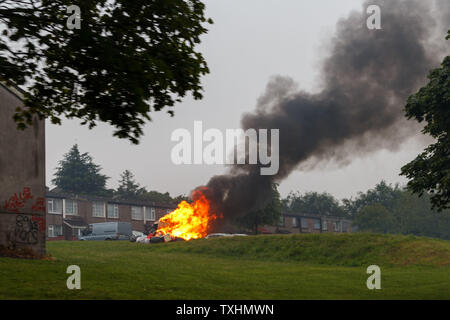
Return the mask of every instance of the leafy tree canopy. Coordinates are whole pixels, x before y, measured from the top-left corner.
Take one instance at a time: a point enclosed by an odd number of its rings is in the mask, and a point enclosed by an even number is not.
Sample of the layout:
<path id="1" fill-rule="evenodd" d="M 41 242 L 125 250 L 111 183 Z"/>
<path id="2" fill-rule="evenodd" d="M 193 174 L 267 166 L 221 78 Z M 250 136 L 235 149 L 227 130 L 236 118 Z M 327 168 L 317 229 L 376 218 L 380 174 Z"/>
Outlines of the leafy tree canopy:
<path id="1" fill-rule="evenodd" d="M 100 173 L 101 167 L 93 163 L 92 157 L 87 153 L 81 154 L 76 143 L 59 163 L 59 167 L 56 168 L 55 178 L 51 181 L 58 189 L 64 192 L 79 194 L 107 195 L 108 191 L 105 186 L 108 178 L 107 176 Z"/>
<path id="2" fill-rule="evenodd" d="M 150 119 L 149 112 L 171 107 L 189 92 L 196 99 L 202 99 L 201 76 L 209 72 L 202 54 L 194 49 L 200 42 L 200 36 L 208 32 L 204 25 L 213 22 L 204 16 L 205 5 L 199 0 L 82 0 L 74 2 L 69 0 L 30 0 L 26 1 L 0 0 L 0 22 L 8 27 L 0 36 L 0 79 L 11 84 L 26 85 L 25 108 L 19 109 L 15 116 L 18 127 L 22 129 L 31 124 L 32 115 L 49 118 L 52 123 L 60 124 L 62 116 L 80 119 L 91 128 L 100 121 L 109 123 L 116 128 L 114 135 L 138 143 L 144 123 Z M 71 15 L 66 9 L 75 3 L 81 10 L 81 29 L 69 29 L 66 24 Z M 173 114 L 172 108 L 168 113 Z"/>
<path id="3" fill-rule="evenodd" d="M 353 223 L 361 230 L 366 231 L 382 233 L 392 232 L 395 224 L 395 220 L 391 212 L 389 212 L 382 204 L 376 203 L 378 204 L 369 205 L 365 206 L 355 215 Z"/>
<path id="4" fill-rule="evenodd" d="M 342 199 L 344 209 L 349 216 L 353 216 L 360 210 L 364 207 L 379 204 L 388 209 L 391 210 L 395 205 L 396 200 L 401 196 L 402 190 L 397 183 L 395 186 L 388 184 L 384 181 L 382 181 L 373 188 L 364 193 L 360 191 L 355 199 Z"/>
<path id="5" fill-rule="evenodd" d="M 399 190 L 395 199 L 390 205 L 390 209 L 380 203 L 373 203 L 365 205 L 354 214 L 353 224 L 361 231 L 366 231 L 384 233 L 389 233 L 412 234 L 419 236 L 435 237 L 445 239 L 450 239 L 450 215 L 448 210 L 439 212 L 430 208 L 430 197 L 426 194 L 420 197 L 405 190 Z"/>
<path id="6" fill-rule="evenodd" d="M 183 200 L 190 201 L 192 200 L 187 197 L 182 195 L 172 198 L 168 192 L 163 193 L 153 190 L 148 191 L 146 187 L 142 187 L 136 180 L 134 174 L 130 170 L 126 170 L 121 174 L 121 178 L 119 181 L 119 185 L 117 189 L 114 193 L 114 198 L 128 200 L 132 200 L 147 201 L 166 204 L 177 204 Z"/>
<path id="7" fill-rule="evenodd" d="M 408 191 L 404 191 L 397 201 L 392 213 L 396 220 L 396 226 L 389 232 L 395 232 L 405 234 L 412 234 L 420 236 L 437 237 L 445 239 L 450 239 L 450 214 L 448 210 L 439 212 L 431 208 L 429 195 L 425 194 L 421 197 Z"/>
<path id="8" fill-rule="evenodd" d="M 274 183 L 272 185 L 272 198 L 268 204 L 264 209 L 259 210 L 255 210 L 246 214 L 238 219 L 237 223 L 242 226 L 250 230 L 253 230 L 254 234 L 258 234 L 258 227 L 265 225 L 272 225 L 279 221 L 280 217 L 281 217 L 282 205 L 280 198 L 280 195 L 277 189 L 278 185 Z"/>
<path id="9" fill-rule="evenodd" d="M 429 81 L 427 85 L 423 87 L 415 94 L 409 97 L 405 109 L 408 119 L 414 118 L 419 122 L 426 122 L 422 132 L 430 135 L 436 139 L 436 143 L 430 145 L 419 155 L 412 161 L 406 165 L 401 170 L 401 174 L 410 179 L 407 185 L 408 189 L 415 193 L 422 195 L 426 192 L 430 194 L 433 207 L 439 210 L 450 208 L 450 56 L 446 56 L 443 61 L 440 68 L 432 70 L 428 76 Z M 447 39 L 450 39 L 450 31 L 449 29 Z"/>
<path id="10" fill-rule="evenodd" d="M 144 188 L 141 188 L 140 186 L 135 180 L 134 176 L 132 172 L 128 170 L 126 170 L 121 174 L 121 178 L 119 182 L 119 186 L 116 192 L 116 197 L 118 198 L 122 198 L 129 199 L 136 198 L 142 195 L 148 191 Z"/>
<path id="11" fill-rule="evenodd" d="M 179 203 L 177 202 L 170 196 L 169 192 L 162 193 L 154 190 L 150 190 L 152 191 L 147 191 L 140 195 L 139 198 L 140 199 L 144 201 L 150 201 L 160 203 L 171 204 L 175 204 Z"/>
<path id="12" fill-rule="evenodd" d="M 340 216 L 344 216 L 345 212 L 339 204 L 339 201 L 335 197 L 328 193 L 308 192 L 302 194 L 299 192 L 291 192 L 283 202 L 284 209 L 288 212 L 295 213 L 303 213 L 325 215 Z"/>

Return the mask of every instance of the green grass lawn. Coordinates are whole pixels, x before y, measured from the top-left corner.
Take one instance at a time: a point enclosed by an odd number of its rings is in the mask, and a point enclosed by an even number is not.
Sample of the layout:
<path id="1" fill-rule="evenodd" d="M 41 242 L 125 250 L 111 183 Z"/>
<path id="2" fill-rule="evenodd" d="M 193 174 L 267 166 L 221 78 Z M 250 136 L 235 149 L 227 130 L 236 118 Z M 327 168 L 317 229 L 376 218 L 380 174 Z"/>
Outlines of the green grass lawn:
<path id="1" fill-rule="evenodd" d="M 450 299 L 450 242 L 420 237 L 364 234 L 319 234 L 315 235 L 284 235 L 223 238 L 151 245 L 119 241 L 91 242 L 47 242 L 47 249 L 53 260 L 23 260 L 11 258 L 0 258 L 0 299 Z M 368 290 L 366 286 L 366 267 L 372 263 L 381 267 L 381 290 Z M 81 269 L 81 290 L 68 290 L 66 286 L 67 277 L 66 270 L 69 265 L 78 265 Z"/>

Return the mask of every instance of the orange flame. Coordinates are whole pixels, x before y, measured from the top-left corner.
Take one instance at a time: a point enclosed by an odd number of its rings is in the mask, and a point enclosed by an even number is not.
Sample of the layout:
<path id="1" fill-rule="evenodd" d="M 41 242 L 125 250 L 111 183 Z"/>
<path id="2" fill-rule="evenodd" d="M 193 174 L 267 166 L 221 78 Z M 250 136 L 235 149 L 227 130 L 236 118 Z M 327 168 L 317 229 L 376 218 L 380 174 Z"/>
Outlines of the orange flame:
<path id="1" fill-rule="evenodd" d="M 206 236 L 211 222 L 217 218 L 217 215 L 210 212 L 210 204 L 204 195 L 199 193 L 200 194 L 195 201 L 191 204 L 185 201 L 180 202 L 175 210 L 167 214 L 160 219 L 156 234 L 167 235 L 165 234 L 170 234 L 172 238 L 182 238 L 186 240 L 202 238 Z"/>

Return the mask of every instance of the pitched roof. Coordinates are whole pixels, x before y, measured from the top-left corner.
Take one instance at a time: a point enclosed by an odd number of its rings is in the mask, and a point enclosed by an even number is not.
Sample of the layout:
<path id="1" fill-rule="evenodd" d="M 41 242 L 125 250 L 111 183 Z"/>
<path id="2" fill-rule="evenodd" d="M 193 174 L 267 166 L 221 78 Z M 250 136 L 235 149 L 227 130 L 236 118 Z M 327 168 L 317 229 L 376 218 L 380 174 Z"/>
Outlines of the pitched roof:
<path id="1" fill-rule="evenodd" d="M 149 201 L 143 201 L 131 199 L 117 199 L 105 197 L 91 195 L 75 194 L 60 192 L 56 192 L 52 190 L 46 192 L 46 198 L 58 198 L 62 199 L 63 198 L 76 200 L 89 201 L 100 201 L 115 204 L 131 205 L 155 207 L 172 209 L 176 208 L 176 204 L 171 204 L 161 203 Z"/>
<path id="2" fill-rule="evenodd" d="M 83 221 L 85 220 L 71 220 L 65 219 L 63 220 L 64 224 L 65 224 L 72 228 L 86 228 L 88 225 Z"/>

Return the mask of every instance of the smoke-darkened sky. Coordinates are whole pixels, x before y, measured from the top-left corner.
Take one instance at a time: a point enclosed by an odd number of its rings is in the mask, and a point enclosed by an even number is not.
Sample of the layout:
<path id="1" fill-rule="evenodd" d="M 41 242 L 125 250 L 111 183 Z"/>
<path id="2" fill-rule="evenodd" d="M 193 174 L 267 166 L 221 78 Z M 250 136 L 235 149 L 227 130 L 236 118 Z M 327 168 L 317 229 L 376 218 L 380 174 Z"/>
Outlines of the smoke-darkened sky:
<path id="1" fill-rule="evenodd" d="M 355 110 L 355 105 L 349 105 L 348 98 L 339 95 L 361 95 L 356 100 L 374 103 L 366 106 L 365 111 L 354 114 L 347 112 L 326 113 L 331 117 L 342 120 L 334 127 L 328 122 L 309 123 L 320 133 L 336 130 L 332 138 L 352 139 L 357 134 L 368 134 L 355 142 L 366 147 L 355 148 L 355 144 L 341 148 L 329 148 L 327 139 L 315 136 L 311 141 L 323 144 L 320 148 L 315 148 L 304 141 L 298 143 L 317 150 L 311 155 L 321 158 L 320 165 L 312 166 L 313 162 L 305 163 L 302 170 L 295 170 L 281 182 L 280 189 L 283 196 L 292 190 L 327 191 L 339 197 L 348 197 L 372 187 L 382 179 L 392 182 L 405 182 L 398 175 L 400 168 L 422 150 L 426 142 L 412 131 L 393 130 L 389 125 L 399 122 L 399 112 L 389 112 L 391 106 L 385 101 L 394 102 L 398 93 L 411 85 L 395 75 L 387 76 L 385 72 L 409 72 L 406 61 L 396 61 L 389 52 L 396 46 L 399 50 L 416 50 L 415 55 L 421 56 L 420 48 L 406 48 L 396 41 L 386 41 L 386 50 L 377 45 L 378 53 L 358 47 L 350 52 L 351 46 L 340 44 L 334 37 L 340 34 L 347 42 L 355 38 L 353 45 L 358 45 L 358 39 L 372 38 L 376 42 L 375 32 L 387 32 L 396 25 L 389 19 L 393 16 L 391 11 L 381 13 L 383 31 L 363 30 L 348 23 L 354 19 L 355 24 L 361 24 L 361 18 L 349 18 L 353 10 L 362 11 L 364 1 L 356 0 L 339 1 L 329 0 L 304 2 L 292 0 L 206 1 L 207 13 L 215 22 L 203 40 L 201 48 L 212 72 L 203 79 L 205 98 L 201 101 L 186 100 L 175 108 L 175 118 L 163 113 L 153 114 L 154 122 L 147 125 L 141 144 L 137 146 L 111 136 L 112 130 L 104 124 L 90 131 L 75 121 L 65 121 L 61 127 L 47 124 L 47 184 L 51 179 L 57 162 L 73 143 L 78 143 L 82 152 L 89 152 L 104 169 L 104 173 L 111 177 L 108 187 L 116 187 L 119 175 L 125 168 L 134 172 L 138 181 L 152 190 L 169 191 L 172 195 L 187 194 L 196 186 L 206 184 L 212 176 L 226 172 L 223 166 L 193 165 L 173 165 L 170 158 L 171 148 L 176 144 L 170 141 L 171 132 L 179 127 L 193 131 L 194 120 L 202 120 L 204 128 L 240 128 L 242 115 L 254 111 L 264 92 L 278 92 L 277 85 L 295 84 L 297 95 L 289 100 L 294 107 L 309 95 L 316 95 L 304 110 L 313 110 L 313 104 L 322 103 L 333 96 L 341 98 L 348 110 Z M 368 60 L 375 64 L 367 68 L 378 68 L 369 72 L 386 86 L 393 87 L 392 91 L 381 88 L 364 89 L 371 84 L 362 82 L 348 85 L 353 79 L 358 80 L 359 69 L 348 70 Z M 420 14 L 424 10 L 411 0 L 408 15 L 397 27 L 410 31 L 409 38 L 419 31 L 417 25 L 406 26 L 402 23 L 412 23 L 411 16 Z M 249 116 L 243 125 L 251 125 L 257 118 Z M 430 60 L 426 59 L 424 66 L 415 66 L 422 74 Z M 293 79 L 274 81 L 278 75 Z M 346 27 L 341 22 L 336 26 L 339 19 L 347 19 Z M 381 133 L 376 128 L 385 126 L 386 130 Z M 333 53 L 338 56 L 335 60 L 328 58 Z M 385 60 L 386 69 L 380 68 Z M 379 55 L 378 60 L 369 55 Z M 268 119 L 258 118 L 259 123 Z M 397 62 L 402 68 L 394 68 Z M 380 95 L 388 92 L 390 97 Z M 368 42 L 359 42 L 363 47 Z M 361 126 L 370 127 L 364 131 Z M 345 72 L 346 77 L 338 77 Z M 288 110 L 290 105 L 282 105 Z M 383 117 L 373 117 L 382 113 Z M 349 128 L 350 123 L 356 127 Z"/>

